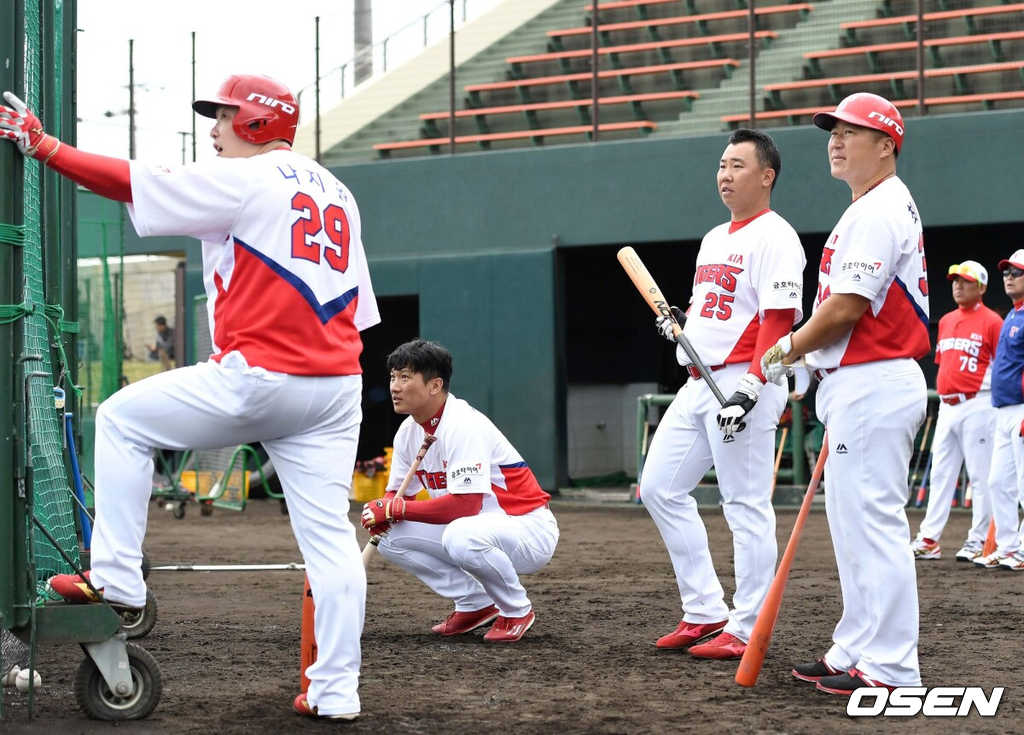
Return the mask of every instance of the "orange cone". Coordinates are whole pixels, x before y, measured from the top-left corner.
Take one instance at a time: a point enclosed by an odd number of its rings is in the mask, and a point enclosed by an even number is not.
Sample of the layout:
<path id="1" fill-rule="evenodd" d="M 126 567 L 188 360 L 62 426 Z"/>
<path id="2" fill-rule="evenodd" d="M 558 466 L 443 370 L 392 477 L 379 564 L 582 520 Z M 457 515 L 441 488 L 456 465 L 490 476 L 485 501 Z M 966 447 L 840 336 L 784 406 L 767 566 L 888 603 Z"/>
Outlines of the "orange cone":
<path id="1" fill-rule="evenodd" d="M 982 552 L 984 556 L 988 556 L 996 550 L 996 529 L 994 519 L 990 523 L 990 524 L 986 540 Z"/>
<path id="2" fill-rule="evenodd" d="M 310 682 L 306 675 L 306 671 L 317 659 L 317 646 L 314 631 L 314 622 L 315 606 L 307 576 L 304 585 L 302 612 L 300 645 L 301 653 L 300 685 L 302 693 L 307 693 Z"/>

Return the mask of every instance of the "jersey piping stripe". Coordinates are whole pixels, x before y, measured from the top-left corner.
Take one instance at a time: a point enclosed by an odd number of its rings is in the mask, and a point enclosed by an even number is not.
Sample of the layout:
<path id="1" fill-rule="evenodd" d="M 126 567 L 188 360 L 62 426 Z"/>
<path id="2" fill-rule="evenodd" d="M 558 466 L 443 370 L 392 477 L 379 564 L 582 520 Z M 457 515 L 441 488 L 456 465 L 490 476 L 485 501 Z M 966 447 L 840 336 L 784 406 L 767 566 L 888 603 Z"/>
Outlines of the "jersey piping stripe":
<path id="1" fill-rule="evenodd" d="M 499 469 L 524 468 L 528 467 L 527 463 L 524 461 L 518 463 L 503 465 L 499 465 Z"/>
<path id="2" fill-rule="evenodd" d="M 907 300 L 913 308 L 918 318 L 926 329 L 929 327 L 929 318 L 911 294 L 906 286 L 898 277 L 894 277 L 894 283 L 900 287 L 906 296 Z"/>
<path id="3" fill-rule="evenodd" d="M 325 304 L 321 304 L 312 291 L 300 278 L 260 252 L 253 248 L 236 237 L 234 243 L 261 261 L 295 289 L 310 306 L 319 318 L 322 324 L 326 324 L 337 315 L 345 310 L 348 306 L 358 295 L 358 286 L 353 288 Z"/>

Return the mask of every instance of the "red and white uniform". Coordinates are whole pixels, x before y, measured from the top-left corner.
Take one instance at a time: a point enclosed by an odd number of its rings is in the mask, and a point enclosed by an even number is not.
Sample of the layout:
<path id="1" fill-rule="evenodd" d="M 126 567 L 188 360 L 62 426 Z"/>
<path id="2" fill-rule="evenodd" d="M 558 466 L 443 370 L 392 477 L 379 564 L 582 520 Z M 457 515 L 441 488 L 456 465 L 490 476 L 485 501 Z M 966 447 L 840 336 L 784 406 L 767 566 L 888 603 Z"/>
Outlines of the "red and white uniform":
<path id="1" fill-rule="evenodd" d="M 170 168 L 131 163 L 133 201 L 128 208 L 139 235 L 189 235 L 203 240 L 204 279 L 215 361 L 238 349 L 249 365 L 294 375 L 361 375 L 359 331 L 380 322 L 363 249 L 359 211 L 351 192 L 328 171 L 307 158 L 286 149 L 244 159 L 217 159 L 205 164 Z"/>
<path id="2" fill-rule="evenodd" d="M 716 421 L 720 405 L 703 379 L 691 379 L 682 387 L 655 431 L 640 482 L 642 499 L 658 527 L 673 563 L 686 623 L 710 623 L 728 619 L 725 631 L 747 642 L 774 574 L 777 551 L 774 514 L 770 496 L 776 428 L 787 399 L 787 388 L 768 382 L 751 412 L 745 418 L 746 428 L 726 440 Z M 726 223 L 711 230 L 704 238 L 697 259 L 692 296 L 684 332 L 726 398 L 730 397 L 754 360 L 758 330 L 766 311 L 795 309 L 794 323 L 801 319 L 804 252 L 796 232 L 776 213 L 768 211 L 744 223 Z M 725 515 L 734 537 L 736 589 L 731 612 L 714 567 L 704 526 L 691 493 L 714 464 Z M 680 347 L 677 353 L 681 365 L 690 361 Z"/>
<path id="3" fill-rule="evenodd" d="M 408 416 L 396 434 L 387 490 L 398 491 L 428 431 L 437 438 L 422 460 L 415 476 L 433 499 L 448 494 L 482 493 L 484 497 L 480 513 L 456 519 L 447 524 L 432 524 L 405 520 L 394 525 L 377 547 L 384 556 L 417 577 L 437 593 L 453 601 L 457 611 L 475 611 L 494 604 L 505 617 L 523 617 L 533 608 L 518 575 L 536 572 L 551 560 L 559 535 L 558 526 L 547 504 L 550 496 L 543 491 L 521 455 L 485 415 L 475 410 L 465 401 L 449 394 L 440 414 L 421 426 Z M 406 495 L 414 495 L 420 487 L 413 482 Z"/>
<path id="4" fill-rule="evenodd" d="M 921 222 L 916 205 L 903 182 L 893 175 L 853 201 L 827 240 L 821 259 L 816 307 L 833 294 L 858 294 L 872 303 L 853 329 L 833 344 L 805 356 L 821 381 L 816 402 L 818 417 L 827 428 L 829 455 L 826 465 L 826 508 L 842 588 L 844 609 L 825 660 L 837 670 L 859 669 L 869 677 L 891 685 L 916 686 L 920 684 L 918 657 L 918 596 L 909 527 L 904 508 L 907 501 L 907 474 L 914 441 L 927 409 L 927 387 L 916 360 L 929 353 L 927 280 Z"/>
<path id="5" fill-rule="evenodd" d="M 358 210 L 350 192 L 319 164 L 289 151 L 280 150 L 244 159 L 223 159 L 167 169 L 131 162 L 132 205 L 128 209 L 140 235 L 186 235 L 203 239 L 204 270 L 216 353 L 211 361 L 162 373 L 123 388 L 100 406 L 96 423 L 97 520 L 92 549 L 92 580 L 114 600 L 143 605 L 147 591 L 139 569 L 153 474 L 153 447 L 174 450 L 215 448 L 261 442 L 273 463 L 287 499 L 290 519 L 316 602 L 315 630 L 319 660 L 308 669 L 310 699 L 324 712 L 358 712 L 359 641 L 364 619 L 365 578 L 355 531 L 348 517 L 350 486 L 361 420 L 360 330 L 380 322 L 362 248 Z"/>
<path id="6" fill-rule="evenodd" d="M 935 360 L 939 367 L 936 383 L 940 404 L 931 448 L 932 458 L 928 506 L 918 537 L 939 540 L 950 513 L 952 497 L 962 464 L 966 463 L 972 491 L 972 526 L 967 537 L 967 546 L 984 546 L 992 513 L 988 482 L 992 459 L 996 413 L 991 402 L 991 365 L 998 342 L 1003 320 L 980 301 L 970 307 L 957 309 L 943 316 L 939 323 Z"/>

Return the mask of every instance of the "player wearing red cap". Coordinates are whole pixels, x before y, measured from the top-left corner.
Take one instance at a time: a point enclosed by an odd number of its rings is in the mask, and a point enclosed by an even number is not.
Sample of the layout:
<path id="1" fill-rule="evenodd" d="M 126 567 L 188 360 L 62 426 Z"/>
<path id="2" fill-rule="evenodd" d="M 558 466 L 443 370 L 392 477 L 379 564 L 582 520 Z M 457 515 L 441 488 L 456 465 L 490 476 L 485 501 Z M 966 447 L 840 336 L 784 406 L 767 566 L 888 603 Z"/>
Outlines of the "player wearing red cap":
<path id="1" fill-rule="evenodd" d="M 139 236 L 180 235 L 202 239 L 204 278 L 214 353 L 208 362 L 164 372 L 121 389 L 102 404 L 96 415 L 96 521 L 91 550 L 91 585 L 77 575 L 59 575 L 50 580 L 51 588 L 72 602 L 97 602 L 96 589 L 105 601 L 123 608 L 141 608 L 147 599 L 141 564 L 155 449 L 206 449 L 260 442 L 271 457 L 287 498 L 290 518 L 316 602 L 315 629 L 319 658 L 306 672 L 310 689 L 294 701 L 299 714 L 351 720 L 359 714 L 358 683 L 366 582 L 353 524 L 348 519 L 349 493 L 361 419 L 360 331 L 380 322 L 362 243 L 359 211 L 351 192 L 321 165 L 291 150 L 299 114 L 296 100 L 286 86 L 265 76 L 229 76 L 213 98 L 194 102 L 193 110 L 216 121 L 210 133 L 219 158 L 213 161 L 172 167 L 154 166 L 84 153 L 44 133 L 40 121 L 9 91 L 4 96 L 10 107 L 0 106 L 0 136 L 13 141 L 21 151 L 100 195 L 125 203 Z"/>
<path id="2" fill-rule="evenodd" d="M 910 530 L 904 509 L 907 498 L 906 478 L 914 440 L 927 410 L 927 392 L 924 377 L 916 361 L 929 352 L 927 279 L 922 228 L 917 206 L 896 172 L 896 160 L 903 144 L 904 124 L 898 109 L 882 97 L 861 93 L 845 98 L 833 112 L 814 115 L 815 125 L 831 132 L 827 148 L 832 176 L 849 184 L 854 200 L 831 233 L 823 249 L 814 314 L 798 331 L 786 336 L 764 354 L 763 367 L 766 378 L 782 382 L 802 356 L 820 381 L 816 404 L 818 417 L 827 428 L 828 443 L 826 509 L 842 590 L 844 612 L 833 633 L 833 645 L 821 660 L 795 667 L 793 675 L 828 693 L 847 694 L 862 686 L 920 686 L 918 658 L 919 616 L 914 559 L 909 547 Z"/>
<path id="3" fill-rule="evenodd" d="M 950 267 L 948 274 L 957 308 L 940 319 L 935 360 L 939 367 L 936 383 L 940 403 L 932 445 L 930 492 L 926 514 L 912 547 L 916 560 L 940 559 L 941 553 L 939 540 L 950 513 L 952 498 L 961 467 L 965 462 L 972 487 L 972 525 L 965 543 L 955 558 L 969 563 L 981 555 L 991 518 L 991 508 L 987 485 L 992 456 L 995 413 L 991 401 L 991 363 L 996 351 L 1002 320 L 981 301 L 988 285 L 988 272 L 979 262 L 968 260 Z"/>

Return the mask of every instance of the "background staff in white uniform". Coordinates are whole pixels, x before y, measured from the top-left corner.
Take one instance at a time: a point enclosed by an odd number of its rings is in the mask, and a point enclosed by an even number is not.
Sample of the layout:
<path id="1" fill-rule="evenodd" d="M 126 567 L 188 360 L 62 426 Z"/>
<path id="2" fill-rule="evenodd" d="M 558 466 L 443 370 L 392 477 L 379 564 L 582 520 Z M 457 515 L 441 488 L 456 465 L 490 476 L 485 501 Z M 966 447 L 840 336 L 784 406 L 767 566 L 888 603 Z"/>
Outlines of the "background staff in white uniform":
<path id="1" fill-rule="evenodd" d="M 180 235 L 202 239 L 204 275 L 214 353 L 208 362 L 164 372 L 123 388 L 101 405 L 96 416 L 96 523 L 92 540 L 91 581 L 109 603 L 125 607 L 144 607 L 147 594 L 140 567 L 151 489 L 154 450 L 210 449 L 261 441 L 274 464 L 288 503 L 289 515 L 317 605 L 314 622 L 319 658 L 306 672 L 311 686 L 292 705 L 302 715 L 352 720 L 359 714 L 358 683 L 366 582 L 354 528 L 348 517 L 348 499 L 361 419 L 360 331 L 380 322 L 362 244 L 359 211 L 349 190 L 321 165 L 290 150 L 300 112 L 289 88 L 266 76 L 229 76 L 214 97 L 192 103 L 196 113 L 216 120 L 210 134 L 219 158 L 183 166 L 153 166 L 85 153 L 45 135 L 37 118 L 11 93 L 4 94 L 11 107 L 0 106 L 0 136 L 14 140 L 21 151 L 96 193 L 126 203 L 139 236 Z M 51 588 L 73 603 L 98 600 L 78 575 L 58 575 L 50 580 Z"/>
<path id="2" fill-rule="evenodd" d="M 788 392 L 776 385 L 764 385 L 759 356 L 801 318 L 803 268 L 806 261 L 799 238 L 786 221 L 770 209 L 770 196 L 781 169 L 781 156 L 773 140 L 762 131 L 735 130 L 722 157 L 717 176 L 718 192 L 732 219 L 710 231 L 704 238 L 697 258 L 692 295 L 684 332 L 726 396 L 733 394 L 723 409 L 680 347 L 676 352 L 680 363 L 689 367 L 691 379 L 681 388 L 654 435 L 640 483 L 642 498 L 661 534 L 673 563 L 684 615 L 676 630 L 656 641 L 659 648 L 682 649 L 722 630 L 709 642 L 691 647 L 688 652 L 701 658 L 732 659 L 741 658 L 774 573 L 777 551 L 771 489 L 776 429 Z M 716 470 L 725 516 L 734 537 L 736 590 L 731 612 L 714 568 L 705 528 L 691 493 L 713 464 Z M 658 318 L 659 331 L 671 341 L 671 321 Z"/>
<path id="3" fill-rule="evenodd" d="M 816 395 L 817 416 L 827 428 L 826 509 L 842 588 L 843 614 L 833 634 L 834 644 L 820 661 L 797 666 L 792 674 L 828 693 L 847 694 L 862 686 L 915 686 L 921 684 L 917 652 L 919 628 L 916 576 L 906 515 L 907 477 L 914 441 L 927 409 L 927 388 L 917 360 L 929 353 L 927 281 L 921 220 L 911 195 L 896 173 L 896 160 L 902 145 L 904 128 L 900 112 L 884 98 L 862 93 L 845 98 L 832 113 L 817 113 L 814 124 L 831 132 L 827 148 L 832 176 L 849 184 L 854 200 L 833 230 L 823 250 L 815 309 L 807 323 L 765 353 L 764 368 L 767 379 L 782 381 L 796 359 L 803 356 L 821 382 Z"/>
<path id="4" fill-rule="evenodd" d="M 432 630 L 443 636 L 466 633 L 494 621 L 484 640 L 494 643 L 512 643 L 521 639 L 534 623 L 536 615 L 518 575 L 536 572 L 551 560 L 559 535 L 557 523 L 547 504 L 550 496 L 543 491 L 521 455 L 486 416 L 449 392 L 453 367 L 451 353 L 439 344 L 418 339 L 400 346 L 387 358 L 392 399 L 396 413 L 409 415 L 396 434 L 387 494 L 363 506 L 362 523 L 374 536 L 385 534 L 377 547 L 382 555 L 455 604 L 455 610 Z M 396 496 L 427 432 L 436 438 L 415 473 L 432 498 L 421 502 Z"/>
<path id="5" fill-rule="evenodd" d="M 943 316 L 939 323 L 935 360 L 939 367 L 936 383 L 940 403 L 931 450 L 931 479 L 927 511 L 912 547 L 916 560 L 932 560 L 941 558 L 940 537 L 950 514 L 952 498 L 961 467 L 965 462 L 972 489 L 972 523 L 966 542 L 954 558 L 969 563 L 981 555 L 991 519 L 991 506 L 987 486 L 992 457 L 996 412 L 991 403 L 991 364 L 996 351 L 1003 320 L 981 302 L 988 283 L 988 272 L 979 262 L 968 260 L 950 267 L 948 275 L 957 309 Z"/>

